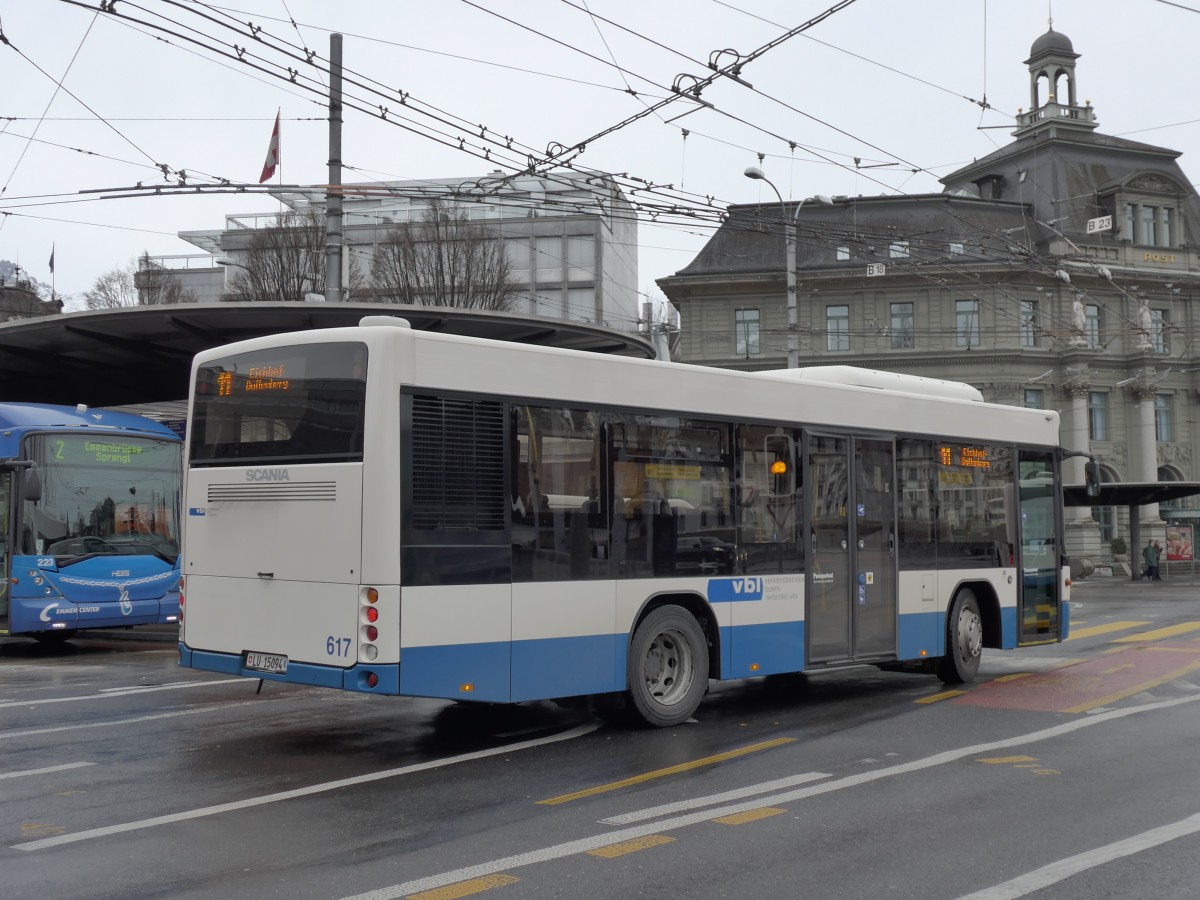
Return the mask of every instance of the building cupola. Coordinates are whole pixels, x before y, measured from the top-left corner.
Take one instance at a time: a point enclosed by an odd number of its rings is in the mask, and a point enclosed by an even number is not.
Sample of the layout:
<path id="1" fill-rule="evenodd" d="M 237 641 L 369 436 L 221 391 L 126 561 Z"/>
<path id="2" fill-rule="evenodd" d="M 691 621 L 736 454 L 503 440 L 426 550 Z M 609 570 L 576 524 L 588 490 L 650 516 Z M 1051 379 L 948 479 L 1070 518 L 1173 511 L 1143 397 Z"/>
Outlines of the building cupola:
<path id="1" fill-rule="evenodd" d="M 1072 43 L 1066 35 L 1053 30 L 1052 23 L 1049 30 L 1034 42 L 1026 62 L 1030 73 L 1030 107 L 1028 111 L 1019 111 L 1017 118 L 1018 126 L 1013 136 L 1022 137 L 1035 131 L 1063 127 L 1092 130 L 1099 125 L 1089 101 L 1080 106 L 1077 97 L 1075 62 L 1081 56 L 1074 51 Z"/>

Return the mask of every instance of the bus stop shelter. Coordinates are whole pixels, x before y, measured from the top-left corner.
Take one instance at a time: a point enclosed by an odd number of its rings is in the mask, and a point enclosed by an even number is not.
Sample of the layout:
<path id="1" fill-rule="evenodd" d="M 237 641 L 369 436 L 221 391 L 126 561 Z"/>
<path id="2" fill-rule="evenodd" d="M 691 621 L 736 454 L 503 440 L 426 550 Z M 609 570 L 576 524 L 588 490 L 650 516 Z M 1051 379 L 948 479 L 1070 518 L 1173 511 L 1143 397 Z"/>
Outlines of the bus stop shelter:
<path id="1" fill-rule="evenodd" d="M 1078 507 L 1127 506 L 1129 510 L 1131 555 L 1139 552 L 1141 544 L 1138 508 L 1145 505 L 1162 503 L 1200 494 L 1200 482 L 1177 482 L 1105 482 L 1100 484 L 1098 495 L 1089 495 L 1085 486 L 1068 486 L 1064 488 L 1064 505 Z M 1133 580 L 1137 580 L 1140 572 L 1140 566 L 1131 566 Z"/>
<path id="2" fill-rule="evenodd" d="M 406 318 L 414 329 L 650 359 L 656 355 L 648 335 L 588 323 L 493 311 L 364 302 L 330 303 L 261 301 L 158 305 L 66 313 L 0 323 L 0 400 L 108 407 L 186 399 L 191 362 L 197 352 L 234 341 L 278 333 L 353 326 L 365 315 L 386 315 Z"/>

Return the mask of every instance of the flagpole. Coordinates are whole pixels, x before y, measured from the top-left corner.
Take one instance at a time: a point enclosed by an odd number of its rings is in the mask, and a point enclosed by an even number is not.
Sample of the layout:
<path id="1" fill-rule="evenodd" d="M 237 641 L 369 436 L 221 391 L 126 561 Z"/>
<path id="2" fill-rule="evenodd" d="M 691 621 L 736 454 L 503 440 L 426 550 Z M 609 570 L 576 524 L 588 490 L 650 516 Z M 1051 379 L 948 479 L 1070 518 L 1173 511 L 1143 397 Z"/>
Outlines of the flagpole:
<path id="1" fill-rule="evenodd" d="M 277 183 L 280 187 L 283 181 L 282 176 L 282 159 L 280 151 L 281 141 L 281 107 L 278 107 L 276 121 L 279 125 L 276 153 L 278 177 Z M 280 205 L 280 213 L 282 214 L 284 210 L 284 205 L 281 193 L 277 198 Z"/>

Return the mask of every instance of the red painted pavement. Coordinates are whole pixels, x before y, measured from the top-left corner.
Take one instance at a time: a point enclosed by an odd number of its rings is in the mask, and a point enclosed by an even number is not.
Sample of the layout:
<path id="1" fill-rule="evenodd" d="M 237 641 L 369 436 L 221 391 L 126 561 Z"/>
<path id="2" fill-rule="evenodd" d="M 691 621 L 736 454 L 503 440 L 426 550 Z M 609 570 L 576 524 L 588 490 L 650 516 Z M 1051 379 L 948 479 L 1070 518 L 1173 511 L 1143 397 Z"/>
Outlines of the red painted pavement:
<path id="1" fill-rule="evenodd" d="M 1082 711 L 1098 706 L 1107 705 L 1200 668 L 1200 643 L 1171 641 L 1135 646 L 1099 658 L 1010 680 L 997 680 L 979 685 L 963 696 L 953 699 L 951 703 L 989 707 L 1054 712 Z"/>

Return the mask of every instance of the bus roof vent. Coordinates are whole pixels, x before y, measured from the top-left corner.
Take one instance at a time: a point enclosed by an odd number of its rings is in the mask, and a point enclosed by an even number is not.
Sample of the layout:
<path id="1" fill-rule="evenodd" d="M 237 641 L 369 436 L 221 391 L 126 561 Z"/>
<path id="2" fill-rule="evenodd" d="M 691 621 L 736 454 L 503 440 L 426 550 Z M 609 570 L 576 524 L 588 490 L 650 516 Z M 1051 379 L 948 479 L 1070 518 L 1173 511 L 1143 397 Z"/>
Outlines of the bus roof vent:
<path id="1" fill-rule="evenodd" d="M 379 326 L 385 326 L 405 328 L 411 328 L 410 322 L 406 318 L 381 315 L 369 315 L 361 318 L 358 324 L 362 327 Z"/>
<path id="2" fill-rule="evenodd" d="M 761 377 L 809 383 L 816 382 L 839 384 L 859 387 L 894 390 L 914 394 L 980 402 L 984 399 L 982 393 L 974 387 L 964 383 L 899 373 L 882 371 L 845 365 L 831 365 L 766 371 L 758 373 Z"/>

